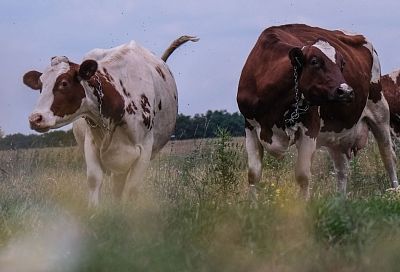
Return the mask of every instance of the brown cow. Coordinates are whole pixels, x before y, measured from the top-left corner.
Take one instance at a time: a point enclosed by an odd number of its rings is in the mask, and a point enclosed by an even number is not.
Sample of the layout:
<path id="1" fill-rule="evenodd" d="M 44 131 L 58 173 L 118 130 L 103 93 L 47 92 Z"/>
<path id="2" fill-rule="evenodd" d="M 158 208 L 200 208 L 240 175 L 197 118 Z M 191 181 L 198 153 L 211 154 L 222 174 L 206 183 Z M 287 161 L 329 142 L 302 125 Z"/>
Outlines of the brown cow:
<path id="1" fill-rule="evenodd" d="M 310 169 L 313 155 L 317 147 L 326 146 L 333 160 L 337 174 L 337 190 L 345 194 L 348 174 L 348 159 L 367 144 L 368 130 L 370 129 L 377 141 L 384 164 L 394 188 L 398 187 L 395 162 L 389 128 L 389 110 L 387 102 L 381 93 L 380 74 L 380 66 L 377 54 L 370 43 L 361 35 L 348 34 L 342 31 L 332 31 L 300 24 L 293 24 L 267 28 L 260 36 L 244 65 L 239 84 L 237 98 L 239 108 L 246 119 L 246 147 L 248 155 L 248 179 L 250 186 L 250 192 L 255 193 L 255 186 L 261 177 L 263 153 L 264 149 L 278 158 L 283 156 L 290 145 L 296 144 L 298 155 L 295 171 L 295 176 L 305 197 L 309 198 L 309 182 L 311 175 Z"/>
<path id="2" fill-rule="evenodd" d="M 396 137 L 400 137 L 400 70 L 397 70 L 389 74 L 383 75 L 381 78 L 382 89 L 385 97 L 388 102 L 390 111 L 390 123 L 391 131 L 392 135 Z"/>

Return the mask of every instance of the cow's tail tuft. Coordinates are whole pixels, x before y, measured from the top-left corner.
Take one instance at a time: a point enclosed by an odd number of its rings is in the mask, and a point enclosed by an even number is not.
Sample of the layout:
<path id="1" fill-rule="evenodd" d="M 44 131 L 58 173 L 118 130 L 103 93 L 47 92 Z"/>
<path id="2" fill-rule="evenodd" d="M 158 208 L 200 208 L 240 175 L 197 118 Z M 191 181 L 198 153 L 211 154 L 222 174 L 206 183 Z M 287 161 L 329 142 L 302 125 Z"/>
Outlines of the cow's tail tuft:
<path id="1" fill-rule="evenodd" d="M 170 46 L 166 49 L 161 58 L 165 63 L 169 57 L 175 50 L 176 49 L 183 44 L 189 41 L 196 42 L 200 39 L 196 37 L 184 35 L 173 41 Z"/>

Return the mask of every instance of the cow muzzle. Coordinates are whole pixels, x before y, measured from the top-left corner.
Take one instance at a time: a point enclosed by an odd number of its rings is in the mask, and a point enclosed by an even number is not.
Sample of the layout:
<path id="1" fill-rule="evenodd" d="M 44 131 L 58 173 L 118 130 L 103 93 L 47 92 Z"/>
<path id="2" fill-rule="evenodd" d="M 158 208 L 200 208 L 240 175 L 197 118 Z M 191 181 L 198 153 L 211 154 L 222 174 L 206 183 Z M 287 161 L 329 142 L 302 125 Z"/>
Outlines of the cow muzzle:
<path id="1" fill-rule="evenodd" d="M 345 83 L 342 83 L 335 91 L 335 100 L 342 102 L 346 102 L 347 103 L 351 102 L 354 98 L 354 91 L 352 87 Z"/>
<path id="2" fill-rule="evenodd" d="M 29 116 L 29 118 L 30 128 L 38 132 L 43 133 L 49 131 L 49 129 L 51 128 L 44 124 L 44 118 L 42 114 L 38 113 L 35 113 Z"/>

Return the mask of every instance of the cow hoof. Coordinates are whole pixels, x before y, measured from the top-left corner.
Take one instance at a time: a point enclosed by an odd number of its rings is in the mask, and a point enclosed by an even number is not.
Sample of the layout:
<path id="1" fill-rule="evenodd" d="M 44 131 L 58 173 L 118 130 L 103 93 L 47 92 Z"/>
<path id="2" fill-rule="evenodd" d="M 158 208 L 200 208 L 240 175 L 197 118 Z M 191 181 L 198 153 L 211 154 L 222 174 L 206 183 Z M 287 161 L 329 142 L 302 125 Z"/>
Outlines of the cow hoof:
<path id="1" fill-rule="evenodd" d="M 396 186 L 398 187 L 394 187 L 386 189 L 386 192 L 392 192 L 399 193 L 400 191 L 400 186 Z"/>
<path id="2" fill-rule="evenodd" d="M 258 195 L 256 186 L 253 184 L 251 184 L 249 185 L 248 198 L 252 206 L 257 207 L 258 199 Z"/>
<path id="3" fill-rule="evenodd" d="M 298 196 L 302 199 L 306 201 L 308 201 L 310 198 L 310 190 L 307 185 L 307 187 L 303 188 L 304 187 L 300 187 L 300 190 L 298 192 Z"/>

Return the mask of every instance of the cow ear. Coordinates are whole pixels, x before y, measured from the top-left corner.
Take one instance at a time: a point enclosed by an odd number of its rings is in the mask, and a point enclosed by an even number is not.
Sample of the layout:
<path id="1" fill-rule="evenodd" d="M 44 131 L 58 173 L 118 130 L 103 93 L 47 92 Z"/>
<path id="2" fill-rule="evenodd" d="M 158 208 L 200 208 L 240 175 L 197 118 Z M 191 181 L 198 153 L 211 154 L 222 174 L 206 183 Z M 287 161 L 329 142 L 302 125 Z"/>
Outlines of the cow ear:
<path id="1" fill-rule="evenodd" d="M 304 63 L 304 57 L 303 53 L 301 49 L 297 47 L 293 48 L 289 51 L 289 57 L 293 66 L 298 68 L 299 69 L 303 67 Z"/>
<path id="2" fill-rule="evenodd" d="M 23 77 L 23 83 L 29 87 L 35 90 L 39 90 L 42 88 L 42 84 L 40 80 L 40 76 L 43 74 L 37 71 L 30 71 L 26 73 L 25 73 Z"/>
<path id="3" fill-rule="evenodd" d="M 79 71 L 79 75 L 82 79 L 87 80 L 88 80 L 96 73 L 98 66 L 97 62 L 94 60 L 85 60 L 80 66 Z"/>

